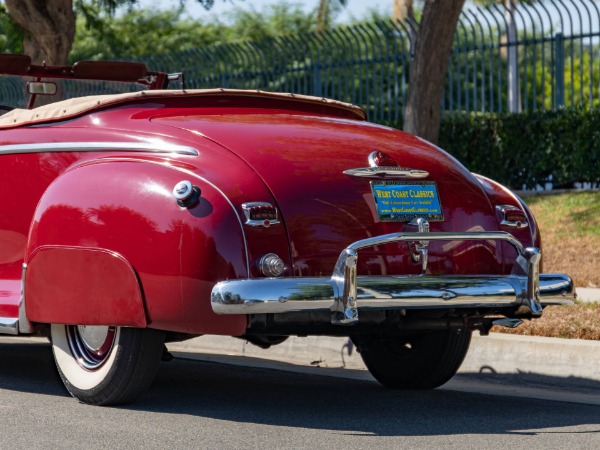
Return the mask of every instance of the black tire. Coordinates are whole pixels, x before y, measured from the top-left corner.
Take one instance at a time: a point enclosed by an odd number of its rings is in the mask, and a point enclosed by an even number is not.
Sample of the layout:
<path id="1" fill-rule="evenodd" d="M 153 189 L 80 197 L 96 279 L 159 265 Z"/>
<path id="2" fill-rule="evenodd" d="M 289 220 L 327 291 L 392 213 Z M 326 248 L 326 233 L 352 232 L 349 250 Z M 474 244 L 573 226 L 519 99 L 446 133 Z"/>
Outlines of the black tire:
<path id="1" fill-rule="evenodd" d="M 471 331 L 467 330 L 430 331 L 408 336 L 379 335 L 375 336 L 358 336 L 353 338 L 354 343 L 360 351 L 362 359 L 372 375 L 384 386 L 396 389 L 432 389 L 442 385 L 452 378 L 456 373 L 461 365 L 468 350 L 471 339 Z"/>
<path id="2" fill-rule="evenodd" d="M 51 328 L 51 337 L 54 356 L 60 376 L 71 395 L 84 403 L 96 405 L 113 405 L 129 403 L 135 400 L 145 392 L 153 381 L 161 359 L 164 343 L 164 332 L 158 330 L 115 327 L 87 327 L 53 324 Z"/>

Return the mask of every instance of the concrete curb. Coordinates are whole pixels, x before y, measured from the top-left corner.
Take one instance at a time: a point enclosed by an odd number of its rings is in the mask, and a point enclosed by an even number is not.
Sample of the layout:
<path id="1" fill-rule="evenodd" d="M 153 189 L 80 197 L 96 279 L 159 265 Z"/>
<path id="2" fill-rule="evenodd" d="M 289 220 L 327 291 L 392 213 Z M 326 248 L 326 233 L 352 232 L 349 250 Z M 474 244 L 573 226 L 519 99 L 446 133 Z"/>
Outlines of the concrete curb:
<path id="1" fill-rule="evenodd" d="M 600 289 L 596 288 L 576 288 L 577 300 L 587 302 L 600 302 Z"/>
<path id="2" fill-rule="evenodd" d="M 524 374 L 566 379 L 600 388 L 600 342 L 594 341 L 536 337 L 492 333 L 484 338 L 474 334 L 470 350 L 459 372 L 461 374 L 498 374 L 523 376 Z M 366 370 L 359 354 L 349 345 L 347 338 L 322 337 L 291 337 L 285 342 L 266 351 L 239 339 L 219 336 L 205 336 L 180 343 L 174 343 L 167 345 L 171 351 L 251 357 L 285 362 L 302 366 L 310 366 Z"/>

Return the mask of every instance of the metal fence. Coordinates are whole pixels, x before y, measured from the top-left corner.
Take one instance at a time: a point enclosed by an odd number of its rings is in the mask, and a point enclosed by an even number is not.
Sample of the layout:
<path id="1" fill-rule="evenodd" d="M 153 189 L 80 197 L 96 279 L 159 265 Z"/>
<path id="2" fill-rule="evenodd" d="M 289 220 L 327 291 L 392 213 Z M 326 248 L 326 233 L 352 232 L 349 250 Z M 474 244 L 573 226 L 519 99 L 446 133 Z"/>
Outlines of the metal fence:
<path id="1" fill-rule="evenodd" d="M 523 110 L 553 110 L 561 107 L 600 106 L 600 10 L 595 0 L 542 0 L 529 5 L 513 4 L 484 7 L 469 4 L 461 14 L 450 59 L 442 108 L 445 114 L 468 112 L 515 112 Z M 292 92 L 335 98 L 365 107 L 372 121 L 397 125 L 401 122 L 407 91 L 417 24 L 394 22 L 390 20 L 340 27 L 321 33 L 287 36 L 266 40 L 212 46 L 186 51 L 137 58 L 153 70 L 184 71 L 188 88 L 222 87 Z M 13 97 L 14 86 L 9 88 L 10 81 L 0 79 L 2 104 L 12 104 L 22 101 Z M 67 97 L 105 92 L 107 86 L 91 83 L 88 90 L 74 92 L 65 88 Z"/>

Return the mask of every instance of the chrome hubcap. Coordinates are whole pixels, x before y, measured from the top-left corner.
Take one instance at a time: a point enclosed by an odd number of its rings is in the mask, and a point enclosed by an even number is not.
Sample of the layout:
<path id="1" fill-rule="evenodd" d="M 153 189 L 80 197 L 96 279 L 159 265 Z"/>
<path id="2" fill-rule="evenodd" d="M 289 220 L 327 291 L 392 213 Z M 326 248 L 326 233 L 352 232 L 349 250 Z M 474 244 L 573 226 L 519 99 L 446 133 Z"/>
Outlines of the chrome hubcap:
<path id="1" fill-rule="evenodd" d="M 67 325 L 66 329 L 69 346 L 73 356 L 77 361 L 79 365 L 88 370 L 94 370 L 99 368 L 105 363 L 109 356 L 114 344 L 116 335 L 116 328 L 107 326 L 81 326 Z"/>

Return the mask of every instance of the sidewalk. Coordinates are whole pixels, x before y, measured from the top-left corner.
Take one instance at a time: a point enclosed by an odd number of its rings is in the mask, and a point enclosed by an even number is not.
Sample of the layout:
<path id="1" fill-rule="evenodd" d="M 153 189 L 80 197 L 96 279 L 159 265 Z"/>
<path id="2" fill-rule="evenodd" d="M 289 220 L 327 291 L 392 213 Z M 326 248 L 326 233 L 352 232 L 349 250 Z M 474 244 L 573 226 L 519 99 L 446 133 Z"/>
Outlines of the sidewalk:
<path id="1" fill-rule="evenodd" d="M 495 333 L 482 337 L 474 333 L 470 350 L 459 372 L 465 374 L 484 374 L 537 375 L 600 383 L 600 341 L 523 336 Z M 304 366 L 366 370 L 360 356 L 348 342 L 348 338 L 318 336 L 300 337 L 291 337 L 283 343 L 266 350 L 259 348 L 240 339 L 220 336 L 204 336 L 179 343 L 168 344 L 170 351 L 218 355 L 241 356 L 278 361 Z"/>
<path id="2" fill-rule="evenodd" d="M 527 373 L 548 376 L 579 379 L 600 382 L 600 341 L 595 341 L 524 336 L 495 333 L 482 337 L 474 332 L 471 347 L 459 373 L 470 373 L 519 374 Z M 263 350 L 241 339 L 219 336 L 205 336 L 178 343 L 168 344 L 172 351 L 245 356 L 280 361 L 306 366 L 331 367 L 366 370 L 360 356 L 353 347 L 348 345 L 348 339 L 322 336 L 291 337 L 282 344 Z M 579 301 L 600 302 L 600 288 L 577 288 Z"/>
<path id="3" fill-rule="evenodd" d="M 600 288 L 576 288 L 577 298 L 578 300 L 588 302 L 600 302 Z"/>

